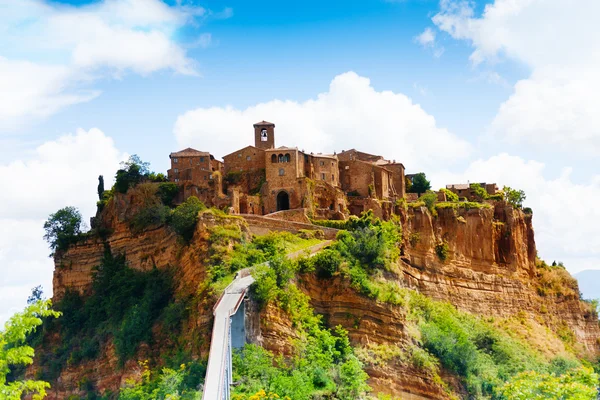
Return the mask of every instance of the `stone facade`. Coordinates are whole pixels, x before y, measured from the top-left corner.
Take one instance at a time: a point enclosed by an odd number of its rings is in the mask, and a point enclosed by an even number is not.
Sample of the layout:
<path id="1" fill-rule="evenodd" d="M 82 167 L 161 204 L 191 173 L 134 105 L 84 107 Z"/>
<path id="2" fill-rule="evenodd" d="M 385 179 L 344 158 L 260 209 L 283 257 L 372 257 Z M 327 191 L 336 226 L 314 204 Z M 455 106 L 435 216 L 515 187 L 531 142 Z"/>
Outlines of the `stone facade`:
<path id="1" fill-rule="evenodd" d="M 404 166 L 400 163 L 353 149 L 337 154 L 306 153 L 295 147 L 275 147 L 275 124 L 265 121 L 254 124 L 254 144 L 224 156 L 222 164 L 208 153 L 198 151 L 190 148 L 171 154 L 171 168 L 168 173 L 170 180 L 183 184 L 179 202 L 192 195 L 211 205 L 229 206 L 233 212 L 247 214 L 269 214 L 285 210 L 305 208 L 313 218 L 344 219 L 350 214 L 358 214 L 368 209 L 373 209 L 379 215 L 388 217 L 395 201 L 405 195 L 405 181 Z"/>
<path id="2" fill-rule="evenodd" d="M 469 200 L 476 200 L 475 192 L 471 188 L 471 184 L 467 183 L 468 184 L 450 184 L 446 185 L 446 189 L 456 194 L 461 198 L 465 198 Z M 480 186 L 485 189 L 488 195 L 492 195 L 497 194 L 499 190 L 497 184 L 493 183 L 489 184 L 484 182 L 485 183 L 479 183 Z"/>
<path id="3" fill-rule="evenodd" d="M 167 171 L 168 179 L 174 182 L 189 183 L 199 187 L 208 188 L 211 186 L 211 181 L 214 177 L 214 172 L 221 172 L 223 167 L 223 163 L 217 160 L 209 153 L 188 148 L 181 151 L 172 153 L 169 156 L 171 160 L 171 168 Z"/>

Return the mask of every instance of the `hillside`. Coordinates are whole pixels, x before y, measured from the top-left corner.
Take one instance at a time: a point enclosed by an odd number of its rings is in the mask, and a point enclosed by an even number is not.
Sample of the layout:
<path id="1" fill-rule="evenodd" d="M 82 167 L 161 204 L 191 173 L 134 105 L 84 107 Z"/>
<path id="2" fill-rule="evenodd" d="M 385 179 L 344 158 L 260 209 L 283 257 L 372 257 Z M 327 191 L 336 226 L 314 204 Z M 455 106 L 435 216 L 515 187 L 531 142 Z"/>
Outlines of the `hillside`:
<path id="1" fill-rule="evenodd" d="M 249 219 L 206 208 L 193 197 L 175 209 L 161 193 L 161 184 L 141 183 L 124 194 L 116 193 L 104 201 L 89 233 L 55 255 L 54 304 L 64 315 L 58 321 L 47 321 L 32 342 L 36 347 L 37 361 L 26 373 L 51 382 L 50 399 L 81 398 L 146 398 L 139 394 L 177 391 L 182 398 L 194 398 L 201 389 L 210 343 L 212 308 L 237 270 L 270 261 L 254 271 L 256 281 L 245 304 L 246 335 L 250 345 L 234 357 L 234 398 L 245 399 L 263 389 L 295 399 L 328 398 L 411 398 L 510 398 L 512 388 L 528 377 L 522 371 L 576 378 L 595 391 L 591 368 L 600 353 L 598 316 L 589 304 L 580 300 L 577 283 L 564 269 L 550 266 L 537 259 L 531 216 L 502 202 L 486 203 L 439 202 L 429 209 L 422 203 L 398 203 L 395 217 L 383 222 L 368 214 L 345 221 L 320 221 L 329 228 L 300 229 L 304 224 L 258 217 Z M 300 251 L 336 234 L 331 228 L 339 228 L 335 242 L 315 256 L 289 261 L 283 255 Z M 288 233 L 265 234 L 268 230 L 284 230 Z"/>

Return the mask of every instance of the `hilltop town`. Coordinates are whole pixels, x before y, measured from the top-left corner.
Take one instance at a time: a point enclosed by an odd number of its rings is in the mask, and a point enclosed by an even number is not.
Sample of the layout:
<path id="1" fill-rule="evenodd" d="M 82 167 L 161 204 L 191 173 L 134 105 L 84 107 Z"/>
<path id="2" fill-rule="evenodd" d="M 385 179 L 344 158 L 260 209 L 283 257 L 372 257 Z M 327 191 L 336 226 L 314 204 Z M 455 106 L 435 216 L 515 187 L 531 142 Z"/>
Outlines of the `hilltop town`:
<path id="1" fill-rule="evenodd" d="M 417 200 L 418 193 L 407 193 L 407 187 L 415 175 L 406 175 L 403 163 L 387 160 L 383 156 L 370 154 L 355 149 L 345 150 L 333 154 L 309 153 L 295 147 L 275 146 L 275 124 L 263 120 L 254 124 L 254 143 L 224 156 L 222 162 L 209 152 L 188 148 L 170 154 L 171 167 L 168 171 L 168 179 L 181 187 L 177 201 L 181 202 L 191 196 L 196 196 L 207 205 L 222 208 L 229 207 L 231 213 L 265 215 L 276 213 L 280 216 L 290 214 L 288 210 L 306 209 L 308 215 L 316 219 L 344 219 L 350 215 L 360 215 L 363 211 L 370 210 L 378 217 L 387 218 L 394 212 L 399 199 Z M 462 198 L 472 199 L 471 184 L 447 184 L 446 189 Z M 480 183 L 489 196 L 498 192 L 497 184 Z M 446 201 L 446 191 L 441 191 L 437 193 L 438 201 Z"/>

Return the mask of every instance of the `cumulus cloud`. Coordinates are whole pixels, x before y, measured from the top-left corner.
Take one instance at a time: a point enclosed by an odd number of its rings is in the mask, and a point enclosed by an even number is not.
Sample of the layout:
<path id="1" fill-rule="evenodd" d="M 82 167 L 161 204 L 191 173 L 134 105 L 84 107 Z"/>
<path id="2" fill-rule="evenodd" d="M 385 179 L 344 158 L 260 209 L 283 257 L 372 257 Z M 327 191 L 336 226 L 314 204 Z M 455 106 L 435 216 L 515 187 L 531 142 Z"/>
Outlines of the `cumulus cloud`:
<path id="1" fill-rule="evenodd" d="M 219 157 L 253 143 L 253 124 L 264 119 L 276 124 L 276 145 L 296 146 L 309 152 L 328 152 L 339 151 L 353 147 L 401 161 L 411 168 L 427 168 L 444 165 L 467 157 L 471 151 L 471 145 L 444 128 L 438 126 L 434 118 L 404 94 L 375 90 L 370 84 L 370 80 L 353 72 L 337 75 L 332 81 L 328 91 L 304 102 L 274 100 L 252 106 L 242 110 L 231 107 L 201 108 L 189 111 L 178 117 L 174 129 L 179 146 L 183 148 L 189 146 L 211 152 Z"/>
<path id="2" fill-rule="evenodd" d="M 600 195 L 600 175 L 593 176 L 586 183 L 575 183 L 571 176 L 572 168 L 565 168 L 555 177 L 547 178 L 546 164 L 503 153 L 489 158 L 473 161 L 463 173 L 453 173 L 441 171 L 431 175 L 433 183 L 438 187 L 443 187 L 446 183 L 467 182 L 496 182 L 501 186 L 505 185 L 525 190 L 527 197 L 524 205 L 533 208 L 533 219 L 537 245 L 540 256 L 550 262 L 554 260 L 563 261 L 571 272 L 600 267 L 600 237 L 597 233 L 597 223 L 600 219 L 600 209 L 595 205 Z"/>
<path id="3" fill-rule="evenodd" d="M 440 12 L 432 18 L 439 29 L 450 34 L 453 38 L 470 41 L 474 48 L 471 59 L 475 65 L 485 62 L 495 63 L 503 58 L 508 58 L 528 66 L 532 71 L 529 78 L 518 81 L 510 98 L 502 104 L 491 126 L 491 133 L 512 143 L 526 143 L 539 146 L 550 146 L 565 151 L 577 151 L 594 155 L 600 154 L 600 118 L 594 108 L 600 88 L 600 77 L 596 71 L 600 69 L 600 32 L 597 28 L 597 16 L 600 12 L 600 2 L 593 0 L 580 0 L 576 6 L 566 0 L 497 0 L 486 6 L 482 16 L 476 17 L 470 1 L 442 0 Z"/>
<path id="4" fill-rule="evenodd" d="M 97 177 L 104 174 L 107 188 L 112 184 L 111 179 L 119 164 L 127 156 L 115 148 L 114 141 L 97 128 L 88 131 L 78 130 L 75 134 L 63 136 L 56 140 L 47 142 L 39 146 L 28 161 L 16 161 L 0 166 L 0 185 L 3 189 L 0 194 L 0 299 L 2 306 L 0 310 L 0 325 L 14 312 L 22 309 L 32 287 L 42 284 L 46 295 L 51 297 L 53 262 L 48 256 L 50 251 L 43 237 L 43 223 L 49 214 L 67 205 L 78 207 L 82 212 L 85 222 L 95 213 L 95 205 L 97 198 Z"/>
<path id="5" fill-rule="evenodd" d="M 191 24 L 205 13 L 204 8 L 180 5 L 170 6 L 160 0 L 106 0 L 80 7 L 65 6 L 40 0 L 0 0 L 0 88 L 3 94 L 0 99 L 0 123 L 14 122 L 23 117 L 48 115 L 66 106 L 91 99 L 100 93 L 94 90 L 85 91 L 81 88 L 101 77 L 109 76 L 118 77 L 129 71 L 144 75 L 160 70 L 167 69 L 183 74 L 197 74 L 194 61 L 186 56 L 186 50 L 177 42 L 177 34 L 182 27 Z M 202 44 L 210 42 L 210 34 L 205 34 L 197 40 Z"/>

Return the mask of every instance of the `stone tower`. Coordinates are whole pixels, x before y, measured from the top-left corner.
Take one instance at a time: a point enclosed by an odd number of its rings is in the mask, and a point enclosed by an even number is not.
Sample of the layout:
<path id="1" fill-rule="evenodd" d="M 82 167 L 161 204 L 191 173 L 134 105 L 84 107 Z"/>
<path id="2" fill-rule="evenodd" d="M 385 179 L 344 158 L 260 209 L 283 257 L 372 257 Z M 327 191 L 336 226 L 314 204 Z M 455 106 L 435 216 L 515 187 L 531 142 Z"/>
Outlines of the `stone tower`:
<path id="1" fill-rule="evenodd" d="M 274 132 L 275 125 L 272 123 L 263 120 L 263 121 L 254 124 L 255 134 L 255 147 L 263 149 L 271 149 L 275 147 Z"/>

